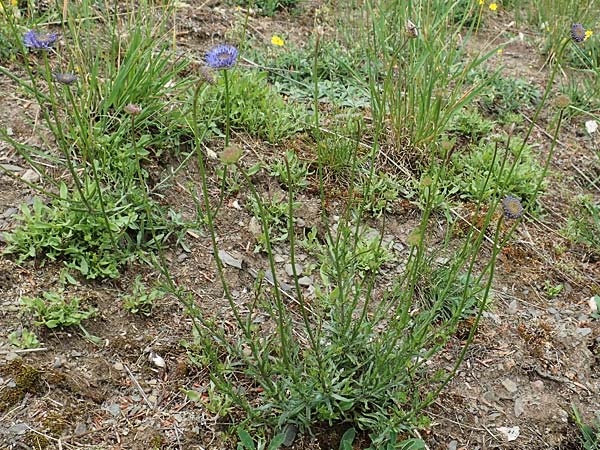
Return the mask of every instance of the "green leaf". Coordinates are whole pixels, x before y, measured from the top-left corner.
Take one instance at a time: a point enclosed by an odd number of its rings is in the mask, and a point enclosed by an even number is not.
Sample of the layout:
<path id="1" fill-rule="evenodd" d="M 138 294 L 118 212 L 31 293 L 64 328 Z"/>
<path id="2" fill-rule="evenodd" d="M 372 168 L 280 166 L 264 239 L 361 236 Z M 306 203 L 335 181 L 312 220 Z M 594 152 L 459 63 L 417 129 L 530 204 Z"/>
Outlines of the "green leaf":
<path id="1" fill-rule="evenodd" d="M 402 450 L 420 450 L 425 449 L 425 443 L 424 441 L 420 439 L 416 439 L 412 438 L 404 441 L 401 443 L 399 448 Z"/>
<path id="2" fill-rule="evenodd" d="M 251 437 L 248 432 L 242 429 L 238 429 L 238 431 L 237 432 L 241 442 L 244 446 L 246 448 L 249 450 L 255 450 L 255 446 L 253 441 Z"/>
<path id="3" fill-rule="evenodd" d="M 353 427 L 346 430 L 341 439 L 340 442 L 339 450 L 352 450 L 352 444 L 356 435 L 356 431 Z"/>
<path id="4" fill-rule="evenodd" d="M 283 444 L 285 441 L 285 433 L 280 433 L 276 435 L 275 435 L 272 440 L 267 449 L 268 450 L 276 450 L 280 448 Z"/>

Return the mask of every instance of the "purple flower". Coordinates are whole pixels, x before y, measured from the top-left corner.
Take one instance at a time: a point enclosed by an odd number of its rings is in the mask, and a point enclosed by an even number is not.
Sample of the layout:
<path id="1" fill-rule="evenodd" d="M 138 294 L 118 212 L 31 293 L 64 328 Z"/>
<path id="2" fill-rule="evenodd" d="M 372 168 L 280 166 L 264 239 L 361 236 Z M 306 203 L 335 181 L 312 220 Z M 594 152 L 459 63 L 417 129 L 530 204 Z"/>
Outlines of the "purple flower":
<path id="1" fill-rule="evenodd" d="M 42 34 L 38 33 L 33 30 L 31 30 L 24 34 L 23 40 L 23 44 L 27 47 L 33 50 L 49 50 L 54 43 L 57 39 L 57 33 L 52 33 Z"/>
<path id="2" fill-rule="evenodd" d="M 236 64 L 238 54 L 238 50 L 234 46 L 226 45 L 219 45 L 219 46 L 212 48 L 206 55 L 205 59 L 208 66 L 214 69 L 228 69 L 232 67 Z"/>
<path id="3" fill-rule="evenodd" d="M 523 213 L 524 209 L 519 199 L 511 195 L 507 195 L 502 201 L 502 204 L 505 216 L 510 219 L 517 219 L 521 217 Z"/>
<path id="4" fill-rule="evenodd" d="M 570 35 L 571 33 L 571 37 L 575 42 L 579 43 L 583 42 L 586 38 L 586 31 L 582 24 L 580 23 L 576 23 L 572 25 Z"/>

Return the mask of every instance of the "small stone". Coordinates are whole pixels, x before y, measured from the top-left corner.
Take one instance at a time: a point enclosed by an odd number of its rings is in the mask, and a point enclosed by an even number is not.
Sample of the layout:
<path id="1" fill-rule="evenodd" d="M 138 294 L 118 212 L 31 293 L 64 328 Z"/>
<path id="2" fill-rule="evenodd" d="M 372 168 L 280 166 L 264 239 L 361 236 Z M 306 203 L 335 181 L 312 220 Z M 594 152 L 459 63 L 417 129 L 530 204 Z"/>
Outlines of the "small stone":
<path id="1" fill-rule="evenodd" d="M 86 424 L 82 423 L 77 423 L 76 427 L 75 428 L 74 433 L 76 436 L 80 436 L 86 433 L 87 432 L 87 428 Z"/>
<path id="2" fill-rule="evenodd" d="M 483 395 L 483 399 L 490 403 L 493 403 L 497 401 L 498 399 L 492 390 L 485 392 Z"/>
<path id="3" fill-rule="evenodd" d="M 9 218 L 13 216 L 18 213 L 18 209 L 14 207 L 10 207 L 12 208 L 8 208 L 3 212 L 1 217 L 4 218 Z"/>
<path id="4" fill-rule="evenodd" d="M 584 337 L 592 333 L 592 329 L 590 328 L 577 328 L 576 331 L 576 333 L 583 337 Z"/>
<path id="5" fill-rule="evenodd" d="M 508 311 L 508 313 L 512 315 L 514 315 L 517 311 L 517 306 L 518 308 L 517 302 L 518 301 L 514 300 L 509 304 Z"/>
<path id="6" fill-rule="evenodd" d="M 451 440 L 447 445 L 447 449 L 450 450 L 456 450 L 458 445 L 458 442 L 455 440 Z"/>
<path id="7" fill-rule="evenodd" d="M 120 362 L 116 362 L 113 367 L 114 367 L 115 370 L 119 371 L 123 371 L 124 369 L 124 365 Z"/>
<path id="8" fill-rule="evenodd" d="M 119 414 L 120 416 L 121 410 L 119 404 L 115 403 L 113 403 L 107 407 L 108 411 L 115 417 L 117 417 Z"/>
<path id="9" fill-rule="evenodd" d="M 40 180 L 40 176 L 36 171 L 32 169 L 28 169 L 21 177 L 24 181 L 31 183 L 34 183 Z"/>
<path id="10" fill-rule="evenodd" d="M 240 269 L 242 268 L 242 260 L 236 258 L 229 253 L 223 250 L 219 250 L 218 255 L 222 262 L 226 265 Z"/>
<path id="11" fill-rule="evenodd" d="M 514 410 L 515 417 L 520 417 L 524 412 L 524 403 L 522 398 L 519 397 L 515 399 L 514 404 L 513 410 Z"/>
<path id="12" fill-rule="evenodd" d="M 277 254 L 274 257 L 274 261 L 277 263 L 282 263 L 286 260 L 284 256 Z"/>
<path id="13" fill-rule="evenodd" d="M 541 380 L 536 380 L 531 383 L 532 387 L 535 391 L 540 392 L 544 390 L 544 382 Z"/>
<path id="14" fill-rule="evenodd" d="M 17 423 L 12 426 L 8 429 L 9 433 L 20 435 L 25 433 L 29 428 L 27 424 L 23 423 Z"/>
<path id="15" fill-rule="evenodd" d="M 308 287 L 313 285 L 313 281 L 312 277 L 308 276 L 304 276 L 298 279 L 298 284 L 302 286 Z"/>
<path id="16" fill-rule="evenodd" d="M 189 258 L 189 255 L 187 253 L 183 252 L 177 256 L 177 261 L 181 263 L 182 262 Z"/>
<path id="17" fill-rule="evenodd" d="M 511 380 L 509 379 L 504 379 L 502 382 L 502 384 L 507 391 L 512 394 L 513 393 L 517 392 L 517 384 Z"/>
<path id="18" fill-rule="evenodd" d="M 262 227 L 259 221 L 259 220 L 254 217 L 253 216 L 250 220 L 248 227 L 248 231 L 254 236 L 257 237 L 261 235 L 262 233 Z"/>
<path id="19" fill-rule="evenodd" d="M 288 275 L 288 276 L 292 277 L 294 274 L 294 272 L 292 264 L 288 263 L 284 265 L 284 268 L 285 270 Z M 296 264 L 295 267 L 296 274 L 301 274 L 303 270 L 303 269 L 302 265 L 298 264 Z"/>
<path id="20" fill-rule="evenodd" d="M 8 352 L 4 357 L 5 360 L 10 362 L 11 361 L 15 360 L 19 358 L 18 354 L 17 354 L 13 352 Z"/>
<path id="21" fill-rule="evenodd" d="M 290 447 L 293 443 L 296 437 L 298 431 L 298 427 L 293 424 L 289 424 L 284 427 L 283 433 L 284 431 L 284 437 L 283 446 L 286 447 Z"/>

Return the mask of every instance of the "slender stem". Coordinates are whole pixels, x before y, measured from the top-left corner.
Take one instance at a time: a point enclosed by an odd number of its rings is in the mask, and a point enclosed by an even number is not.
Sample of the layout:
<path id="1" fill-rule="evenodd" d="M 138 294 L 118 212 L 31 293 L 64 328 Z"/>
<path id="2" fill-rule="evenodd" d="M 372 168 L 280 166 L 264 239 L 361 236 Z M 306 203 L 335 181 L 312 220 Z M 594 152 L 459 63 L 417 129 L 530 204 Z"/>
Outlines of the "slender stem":
<path id="1" fill-rule="evenodd" d="M 225 143 L 225 147 L 229 146 L 230 134 L 230 114 L 231 110 L 229 90 L 229 84 L 228 69 L 223 70 L 225 86 L 225 96 L 226 118 L 226 122 Z"/>

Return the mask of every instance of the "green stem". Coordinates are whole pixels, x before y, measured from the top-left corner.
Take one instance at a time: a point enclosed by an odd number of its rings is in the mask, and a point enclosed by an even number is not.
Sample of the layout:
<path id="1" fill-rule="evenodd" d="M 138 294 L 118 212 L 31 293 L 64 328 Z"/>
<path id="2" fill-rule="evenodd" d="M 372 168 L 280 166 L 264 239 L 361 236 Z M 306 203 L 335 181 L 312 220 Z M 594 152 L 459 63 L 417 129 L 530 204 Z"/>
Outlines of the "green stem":
<path id="1" fill-rule="evenodd" d="M 229 83 L 228 72 L 226 68 L 223 72 L 225 85 L 225 95 L 226 117 L 226 122 L 225 143 L 225 147 L 229 146 L 230 134 L 230 114 L 231 110 L 229 90 Z"/>

